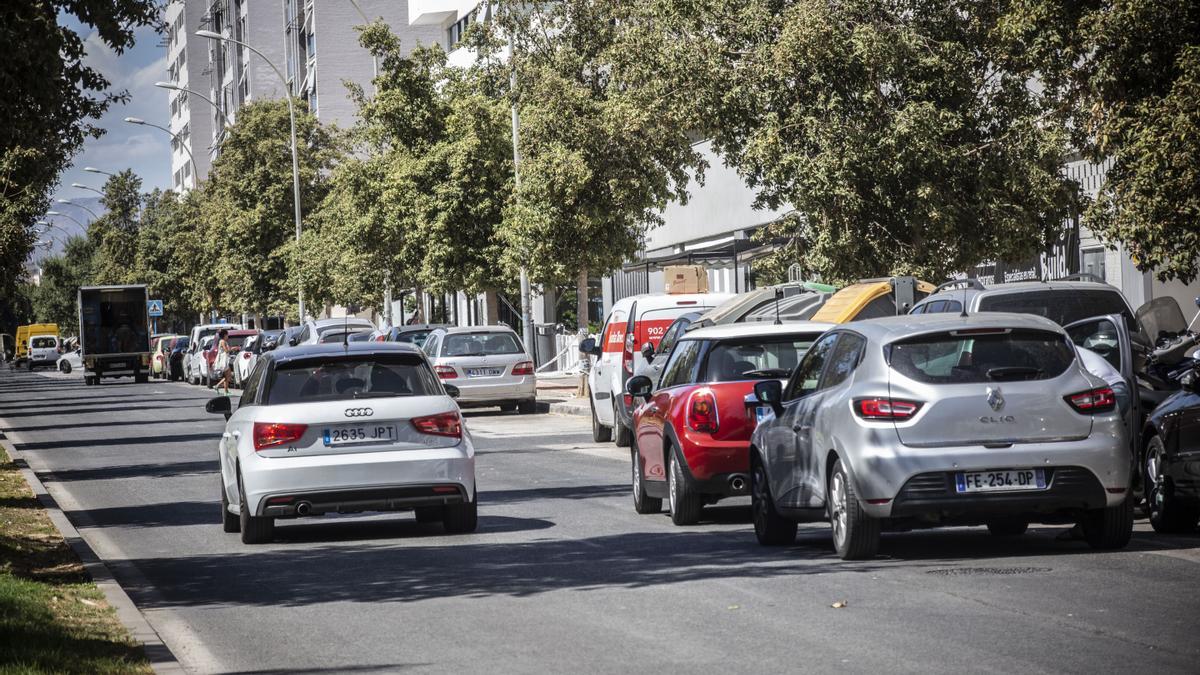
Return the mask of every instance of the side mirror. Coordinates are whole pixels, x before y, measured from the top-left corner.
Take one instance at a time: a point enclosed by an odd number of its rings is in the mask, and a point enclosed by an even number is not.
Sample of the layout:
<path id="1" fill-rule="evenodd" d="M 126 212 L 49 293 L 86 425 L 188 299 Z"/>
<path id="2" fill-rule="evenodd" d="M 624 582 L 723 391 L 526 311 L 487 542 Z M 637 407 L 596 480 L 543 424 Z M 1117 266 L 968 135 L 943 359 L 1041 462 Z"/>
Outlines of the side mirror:
<path id="1" fill-rule="evenodd" d="M 760 403 L 770 405 L 777 415 L 782 411 L 782 384 L 777 380 L 768 380 L 755 383 L 754 390 L 755 396 Z"/>
<path id="2" fill-rule="evenodd" d="M 579 350 L 581 354 L 588 355 L 597 356 L 601 355 L 601 350 L 595 338 L 585 338 L 579 345 Z"/>
<path id="3" fill-rule="evenodd" d="M 299 342 L 298 337 L 293 337 L 288 340 L 288 342 L 289 346 L 293 346 L 293 347 L 299 344 Z"/>
<path id="4" fill-rule="evenodd" d="M 655 352 L 654 347 L 650 342 L 644 342 L 641 348 L 641 353 L 648 363 L 653 361 L 654 356 Z"/>
<path id="5" fill-rule="evenodd" d="M 445 390 L 447 395 L 453 399 L 457 399 L 460 395 L 460 391 L 458 387 L 448 384 L 442 384 Z"/>
<path id="6" fill-rule="evenodd" d="M 651 379 L 644 375 L 638 375 L 630 378 L 627 382 L 626 387 L 629 394 L 633 396 L 648 400 L 653 389 L 653 383 Z"/>
<path id="7" fill-rule="evenodd" d="M 227 420 L 231 415 L 231 400 L 227 397 L 223 396 L 219 396 L 209 400 L 206 404 L 206 412 L 216 414 L 223 414 Z"/>

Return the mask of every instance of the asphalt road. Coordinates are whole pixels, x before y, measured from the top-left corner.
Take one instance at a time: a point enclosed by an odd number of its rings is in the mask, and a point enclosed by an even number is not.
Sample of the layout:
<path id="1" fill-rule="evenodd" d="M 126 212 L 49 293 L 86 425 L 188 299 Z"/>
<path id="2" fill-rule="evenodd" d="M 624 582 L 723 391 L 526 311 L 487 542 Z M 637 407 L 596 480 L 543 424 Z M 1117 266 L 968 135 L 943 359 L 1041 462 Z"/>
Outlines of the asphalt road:
<path id="1" fill-rule="evenodd" d="M 180 383 L 109 384 L 96 388 L 56 373 L 31 373 L 0 371 L 0 425 L 184 665 L 195 672 L 720 672 L 841 671 L 862 672 L 1195 672 L 1200 652 L 1200 535 L 1157 536 L 1141 521 L 1127 551 L 1094 554 L 1084 543 L 1056 541 L 1060 528 L 1037 529 L 1017 540 L 999 540 L 976 528 L 885 535 L 877 560 L 846 564 L 832 554 L 827 526 L 804 527 L 795 546 L 766 550 L 755 543 L 746 500 L 708 509 L 702 525 L 676 529 L 666 515 L 638 516 L 631 507 L 626 451 L 592 444 L 584 418 L 467 413 L 479 452 L 480 532 L 470 536 L 444 536 L 437 525 L 417 525 L 410 515 L 336 517 L 283 523 L 272 545 L 247 547 L 219 528 L 216 443 L 224 421 L 203 411 L 208 391 Z"/>

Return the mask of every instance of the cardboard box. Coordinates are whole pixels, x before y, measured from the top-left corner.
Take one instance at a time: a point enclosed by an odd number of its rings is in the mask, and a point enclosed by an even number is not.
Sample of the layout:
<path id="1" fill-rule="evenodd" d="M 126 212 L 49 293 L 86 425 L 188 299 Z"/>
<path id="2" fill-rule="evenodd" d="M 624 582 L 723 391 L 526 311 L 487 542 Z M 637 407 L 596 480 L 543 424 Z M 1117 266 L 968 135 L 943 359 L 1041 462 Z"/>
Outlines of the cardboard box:
<path id="1" fill-rule="evenodd" d="M 669 294 L 679 294 L 704 293 L 708 292 L 708 279 L 705 267 L 698 265 L 683 265 L 681 266 L 669 266 L 664 268 L 665 292 Z"/>

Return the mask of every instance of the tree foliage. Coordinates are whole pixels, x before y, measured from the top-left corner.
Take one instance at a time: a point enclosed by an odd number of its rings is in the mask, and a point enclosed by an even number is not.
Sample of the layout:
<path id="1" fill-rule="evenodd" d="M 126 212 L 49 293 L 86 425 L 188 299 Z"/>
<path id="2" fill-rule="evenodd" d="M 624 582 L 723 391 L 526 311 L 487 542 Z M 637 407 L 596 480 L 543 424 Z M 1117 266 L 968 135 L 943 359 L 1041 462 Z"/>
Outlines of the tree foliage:
<path id="1" fill-rule="evenodd" d="M 1042 0 L 1026 0 L 1006 28 L 1012 53 L 1021 55 L 1040 72 L 1049 93 L 1059 101 L 1060 123 L 1074 131 L 1074 143 L 1091 162 L 1110 163 L 1100 194 L 1084 214 L 1084 223 L 1103 240 L 1123 243 L 1141 271 L 1154 270 L 1160 280 L 1178 279 L 1188 283 L 1200 274 L 1200 124 L 1200 4 L 1178 0 L 1087 0 L 1065 3 Z"/>
<path id="2" fill-rule="evenodd" d="M 134 283 L 139 282 L 136 266 L 137 246 L 141 217 L 142 196 L 141 192 L 142 180 L 127 168 L 105 181 L 101 202 L 106 210 L 104 214 L 90 223 L 88 227 L 88 240 L 93 252 L 92 271 L 92 282 L 101 285 Z"/>
<path id="3" fill-rule="evenodd" d="M 46 0 L 0 2 L 0 41 L 5 47 L 5 58 L 0 61 L 0 77 L 4 94 L 0 99 L 0 295 L 12 292 L 34 243 L 29 228 L 46 207 L 59 175 L 86 139 L 99 136 L 103 131 L 92 124 L 113 102 L 126 100 L 125 92 L 108 92 L 110 84 L 102 74 L 87 66 L 84 40 L 77 32 L 61 24 L 71 17 L 96 30 L 100 42 L 120 54 L 133 43 L 135 28 L 157 23 L 160 4 L 151 0 Z"/>
<path id="4" fill-rule="evenodd" d="M 37 320 L 57 323 L 65 335 L 78 334 L 77 294 L 79 287 L 91 284 L 93 249 L 86 237 L 71 237 L 66 242 L 63 252 L 59 255 L 43 259 L 41 266 L 42 270 L 40 283 L 30 289 L 33 313 Z"/>

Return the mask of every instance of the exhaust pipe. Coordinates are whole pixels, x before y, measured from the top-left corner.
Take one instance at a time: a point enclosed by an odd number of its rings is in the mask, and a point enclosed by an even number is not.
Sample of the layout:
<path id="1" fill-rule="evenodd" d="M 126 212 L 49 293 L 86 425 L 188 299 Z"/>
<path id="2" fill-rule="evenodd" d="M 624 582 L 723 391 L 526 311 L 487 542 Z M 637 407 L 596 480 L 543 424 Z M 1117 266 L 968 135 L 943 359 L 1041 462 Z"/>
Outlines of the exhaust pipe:
<path id="1" fill-rule="evenodd" d="M 297 515 L 302 516 L 306 516 L 310 515 L 311 511 L 311 504 L 308 502 L 299 502 L 296 507 L 296 511 Z"/>
<path id="2" fill-rule="evenodd" d="M 740 475 L 736 475 L 729 480 L 730 489 L 736 492 L 740 492 L 744 490 L 746 486 L 746 478 Z"/>

